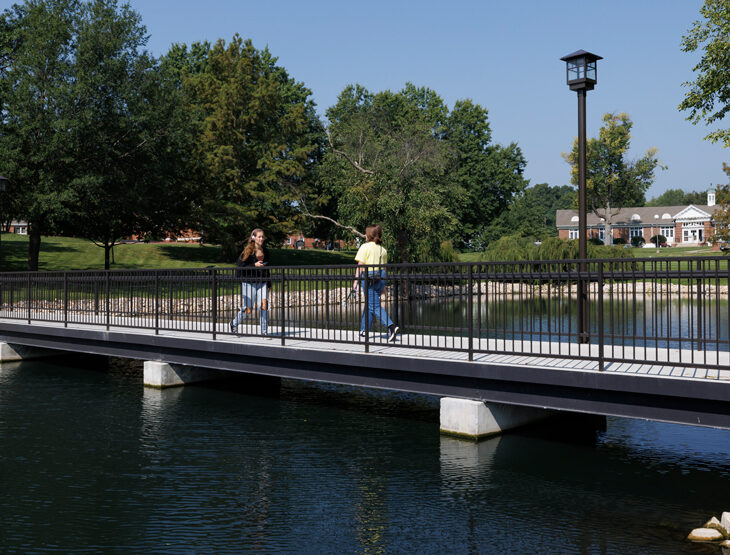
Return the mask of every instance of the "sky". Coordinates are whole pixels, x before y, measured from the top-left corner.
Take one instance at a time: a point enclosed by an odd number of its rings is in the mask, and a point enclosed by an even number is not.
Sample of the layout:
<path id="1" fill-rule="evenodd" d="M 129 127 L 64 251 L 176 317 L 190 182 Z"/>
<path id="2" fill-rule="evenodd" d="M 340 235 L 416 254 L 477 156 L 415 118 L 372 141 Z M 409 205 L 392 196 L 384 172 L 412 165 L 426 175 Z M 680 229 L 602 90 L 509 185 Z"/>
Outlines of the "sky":
<path id="1" fill-rule="evenodd" d="M 598 84 L 587 96 L 587 136 L 598 136 L 604 112 L 627 112 L 634 123 L 629 159 L 640 158 L 650 146 L 658 148 L 658 157 L 667 169 L 657 172 L 656 180 L 647 193 L 647 200 L 669 189 L 706 190 L 713 184 L 728 183 L 721 164 L 730 161 L 730 150 L 702 139 L 711 129 L 702 124 L 692 125 L 677 108 L 688 89 L 681 84 L 694 79 L 693 69 L 700 55 L 681 52 L 680 41 L 698 15 L 703 0 L 466 0 L 436 1 L 374 0 L 355 2 L 344 0 L 206 0 L 130 0 L 131 6 L 140 13 L 149 33 L 148 51 L 159 57 L 174 43 L 229 40 L 236 34 L 251 39 L 255 48 L 267 47 L 293 78 L 307 85 L 322 117 L 347 84 L 360 83 L 372 92 L 401 89 L 407 81 L 436 91 L 451 109 L 457 100 L 468 98 L 488 109 L 493 141 L 505 145 L 516 141 L 527 159 L 526 176 L 532 184 L 564 185 L 570 183 L 570 168 L 560 155 L 570 149 L 577 134 L 577 95 L 566 86 L 564 55 L 583 49 L 604 57 L 598 64 Z"/>

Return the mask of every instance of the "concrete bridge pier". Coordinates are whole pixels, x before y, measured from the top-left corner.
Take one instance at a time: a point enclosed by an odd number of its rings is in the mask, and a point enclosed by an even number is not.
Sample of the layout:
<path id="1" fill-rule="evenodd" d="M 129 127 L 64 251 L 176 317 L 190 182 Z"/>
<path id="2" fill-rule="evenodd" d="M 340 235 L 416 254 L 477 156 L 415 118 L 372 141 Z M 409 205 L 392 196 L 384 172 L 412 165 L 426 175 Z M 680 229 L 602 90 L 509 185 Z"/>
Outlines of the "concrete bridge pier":
<path id="1" fill-rule="evenodd" d="M 41 358 L 53 356 L 57 356 L 64 352 L 54 350 L 27 346 L 18 344 L 13 344 L 5 342 L 0 342 L 0 363 L 25 360 L 37 358 Z"/>
<path id="2" fill-rule="evenodd" d="M 443 397 L 440 401 L 440 429 L 442 433 L 476 440 L 499 434 L 507 430 L 533 423 L 554 415 L 556 411 L 545 409 L 457 398 Z"/>
<path id="3" fill-rule="evenodd" d="M 162 389 L 165 388 L 182 386 L 187 384 L 218 379 L 225 377 L 228 373 L 210 369 L 201 368 L 194 366 L 167 363 L 158 361 L 144 361 L 144 367 L 143 380 L 144 386 Z"/>

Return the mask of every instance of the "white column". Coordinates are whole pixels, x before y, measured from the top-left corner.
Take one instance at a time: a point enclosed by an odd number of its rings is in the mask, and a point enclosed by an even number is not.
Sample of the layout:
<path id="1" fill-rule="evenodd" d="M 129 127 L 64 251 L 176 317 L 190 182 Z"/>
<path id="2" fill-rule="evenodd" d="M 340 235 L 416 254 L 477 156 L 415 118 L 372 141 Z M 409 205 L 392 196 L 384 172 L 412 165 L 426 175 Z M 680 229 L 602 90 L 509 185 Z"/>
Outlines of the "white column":
<path id="1" fill-rule="evenodd" d="M 144 376 L 143 381 L 145 386 L 159 388 L 175 387 L 184 385 L 190 383 L 213 380 L 225 376 L 224 372 L 191 366 L 154 361 L 144 361 Z"/>
<path id="2" fill-rule="evenodd" d="M 504 431 L 538 421 L 552 415 L 555 411 L 544 409 L 456 398 L 440 398 L 440 429 L 442 433 L 476 439 L 498 434 Z"/>
<path id="3" fill-rule="evenodd" d="M 53 356 L 57 356 L 63 352 L 53 350 L 8 343 L 4 342 L 0 342 L 0 363 L 7 362 L 16 361 Z"/>

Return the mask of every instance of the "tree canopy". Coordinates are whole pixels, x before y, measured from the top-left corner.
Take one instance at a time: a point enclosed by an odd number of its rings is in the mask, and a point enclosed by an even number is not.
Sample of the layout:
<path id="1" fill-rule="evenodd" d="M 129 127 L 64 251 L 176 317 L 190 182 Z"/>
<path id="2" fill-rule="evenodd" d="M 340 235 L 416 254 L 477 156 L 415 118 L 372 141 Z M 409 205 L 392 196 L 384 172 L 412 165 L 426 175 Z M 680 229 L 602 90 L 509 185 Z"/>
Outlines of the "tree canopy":
<path id="1" fill-rule="evenodd" d="M 680 111 L 689 111 L 688 120 L 695 124 L 703 122 L 709 125 L 721 122 L 730 110 L 730 40 L 730 0 L 706 0 L 699 12 L 703 19 L 695 21 L 682 39 L 681 48 L 684 52 L 703 52 L 700 61 L 693 69 L 696 74 L 695 81 L 684 83 L 689 89 L 679 107 Z M 730 129 L 716 129 L 704 137 L 712 142 L 721 142 L 726 147 L 730 146 Z"/>
<path id="2" fill-rule="evenodd" d="M 680 189 L 669 189 L 657 197 L 653 197 L 651 200 L 647 201 L 646 206 L 652 207 L 690 205 L 690 204 L 699 205 L 703 205 L 707 203 L 707 192 L 697 191 L 686 192 Z"/>
<path id="3" fill-rule="evenodd" d="M 630 147 L 632 122 L 626 113 L 616 114 L 608 113 L 603 116 L 604 124 L 599 131 L 599 138 L 588 138 L 586 146 L 586 185 L 587 209 L 605 220 L 606 237 L 610 237 L 610 228 L 613 217 L 617 215 L 621 208 L 629 206 L 643 206 L 645 202 L 645 192 L 653 182 L 656 168 L 661 167 L 656 155 L 658 151 L 654 148 L 648 149 L 644 156 L 636 160 L 627 160 L 626 156 Z M 577 188 L 579 179 L 578 172 L 578 143 L 576 138 L 571 153 L 562 155 L 571 166 L 571 181 Z"/>

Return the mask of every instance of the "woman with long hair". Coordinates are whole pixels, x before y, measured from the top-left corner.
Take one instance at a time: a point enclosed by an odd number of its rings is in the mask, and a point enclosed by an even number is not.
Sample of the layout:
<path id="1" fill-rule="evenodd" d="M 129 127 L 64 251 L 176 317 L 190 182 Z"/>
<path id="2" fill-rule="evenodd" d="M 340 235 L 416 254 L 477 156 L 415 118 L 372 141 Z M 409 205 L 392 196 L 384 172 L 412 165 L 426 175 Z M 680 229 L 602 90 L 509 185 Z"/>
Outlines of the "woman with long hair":
<path id="1" fill-rule="evenodd" d="M 239 324 L 252 313 L 254 305 L 260 302 L 260 315 L 261 335 L 268 336 L 268 298 L 267 294 L 271 284 L 269 272 L 265 267 L 269 262 L 269 253 L 264 244 L 265 236 L 263 229 L 255 228 L 252 232 L 244 249 L 238 258 L 237 265 L 240 269 L 238 274 L 242 279 L 242 293 L 244 304 L 235 317 L 229 324 L 231 332 L 237 333 Z"/>
<path id="2" fill-rule="evenodd" d="M 383 265 L 387 263 L 387 251 L 382 245 L 382 228 L 376 224 L 366 227 L 366 243 L 359 247 L 355 259 L 358 263 L 355 278 L 353 285 L 353 290 L 357 289 L 361 280 L 367 304 L 361 322 L 360 336 L 364 338 L 371 327 L 373 318 L 377 318 L 388 330 L 388 341 L 395 341 L 399 328 L 390 318 L 381 305 L 380 298 L 385 288 L 386 273 Z M 363 274 L 367 273 L 367 281 Z"/>

